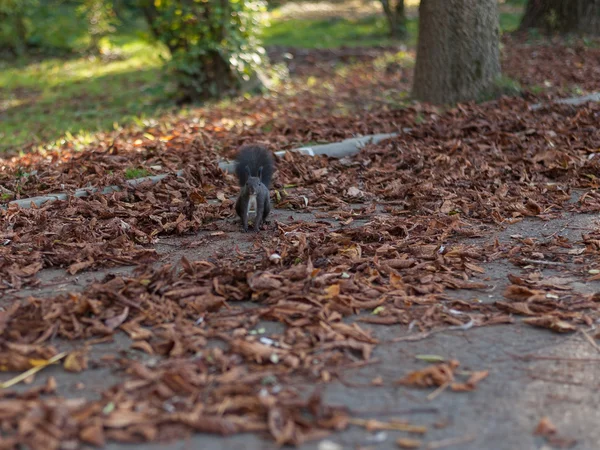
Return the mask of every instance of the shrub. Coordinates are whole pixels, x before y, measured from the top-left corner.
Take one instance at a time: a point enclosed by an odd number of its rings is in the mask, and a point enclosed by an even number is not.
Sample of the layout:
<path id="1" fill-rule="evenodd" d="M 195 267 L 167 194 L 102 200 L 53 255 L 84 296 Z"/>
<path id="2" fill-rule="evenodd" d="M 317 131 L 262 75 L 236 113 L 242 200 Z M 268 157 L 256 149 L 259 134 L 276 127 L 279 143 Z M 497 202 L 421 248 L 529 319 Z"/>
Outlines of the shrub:
<path id="1" fill-rule="evenodd" d="M 260 45 L 257 35 L 261 13 L 266 10 L 266 4 L 261 0 L 142 0 L 142 10 L 153 35 L 169 49 L 171 56 L 169 63 L 172 73 L 186 100 L 201 100 L 221 97 L 237 93 L 250 83 L 261 85 L 260 78 L 261 68 L 266 62 L 265 51 Z"/>

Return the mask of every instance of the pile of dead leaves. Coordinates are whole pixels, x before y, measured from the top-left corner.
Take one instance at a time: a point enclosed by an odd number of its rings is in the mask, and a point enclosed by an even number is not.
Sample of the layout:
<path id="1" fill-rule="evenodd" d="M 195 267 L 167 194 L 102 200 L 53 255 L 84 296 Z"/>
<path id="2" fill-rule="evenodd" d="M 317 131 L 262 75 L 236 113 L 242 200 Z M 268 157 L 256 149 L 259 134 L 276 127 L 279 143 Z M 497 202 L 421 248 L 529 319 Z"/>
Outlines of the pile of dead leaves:
<path id="1" fill-rule="evenodd" d="M 517 34 L 513 36 L 507 35 L 503 37 L 503 57 L 502 68 L 505 75 L 517 81 L 525 88 L 545 97 L 554 96 L 562 97 L 585 94 L 600 89 L 600 51 L 597 40 L 581 39 L 566 41 L 558 36 L 547 40 L 535 39 Z"/>

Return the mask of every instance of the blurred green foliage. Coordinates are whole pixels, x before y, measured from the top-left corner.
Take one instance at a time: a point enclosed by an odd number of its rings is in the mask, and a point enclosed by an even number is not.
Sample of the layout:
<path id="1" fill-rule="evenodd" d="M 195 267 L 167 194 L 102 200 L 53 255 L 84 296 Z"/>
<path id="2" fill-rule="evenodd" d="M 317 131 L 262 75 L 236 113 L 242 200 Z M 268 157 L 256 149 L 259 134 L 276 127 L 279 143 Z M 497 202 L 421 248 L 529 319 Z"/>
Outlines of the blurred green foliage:
<path id="1" fill-rule="evenodd" d="M 260 0 L 140 0 L 140 5 L 150 29 L 156 39 L 164 44 L 170 51 L 169 67 L 186 100 L 201 100 L 235 94 L 251 81 L 257 81 L 257 75 L 266 61 L 265 50 L 261 47 L 257 36 L 260 23 L 260 13 L 266 11 L 266 4 Z"/>
<path id="2" fill-rule="evenodd" d="M 37 0 L 0 0 L 0 49 L 2 47 L 16 55 L 21 55 L 25 53 L 27 45 L 27 40 L 32 30 L 31 17 L 32 12 L 36 9 L 38 3 Z"/>
<path id="3" fill-rule="evenodd" d="M 28 54 L 32 55 L 53 56 L 83 52 L 89 50 L 97 50 L 101 38 L 117 30 L 115 26 L 117 20 L 112 3 L 104 0 L 0 0 L 0 56 L 16 56 L 21 57 Z"/>

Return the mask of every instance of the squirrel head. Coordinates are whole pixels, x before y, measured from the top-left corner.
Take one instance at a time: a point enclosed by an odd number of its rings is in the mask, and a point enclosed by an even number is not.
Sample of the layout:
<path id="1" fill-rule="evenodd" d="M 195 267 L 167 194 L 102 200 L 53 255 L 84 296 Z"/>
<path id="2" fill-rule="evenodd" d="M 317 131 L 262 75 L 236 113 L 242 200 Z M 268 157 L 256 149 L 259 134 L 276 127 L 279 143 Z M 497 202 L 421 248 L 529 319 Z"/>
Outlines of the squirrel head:
<path id="1" fill-rule="evenodd" d="M 247 165 L 246 170 L 247 175 L 246 188 L 249 195 L 255 195 L 258 193 L 260 185 L 262 184 L 261 178 L 262 176 L 262 167 L 259 168 L 258 176 L 256 177 L 252 176 L 249 168 Z"/>

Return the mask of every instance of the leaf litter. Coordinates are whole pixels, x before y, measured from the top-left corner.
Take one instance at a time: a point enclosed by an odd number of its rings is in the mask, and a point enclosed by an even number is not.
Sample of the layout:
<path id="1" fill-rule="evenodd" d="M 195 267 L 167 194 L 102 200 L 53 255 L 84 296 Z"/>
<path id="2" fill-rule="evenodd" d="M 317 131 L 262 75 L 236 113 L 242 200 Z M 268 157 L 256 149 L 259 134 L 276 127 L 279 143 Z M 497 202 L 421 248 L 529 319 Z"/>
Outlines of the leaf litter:
<path id="1" fill-rule="evenodd" d="M 450 300 L 443 294 L 449 289 L 489 289 L 483 263 L 504 257 L 525 268 L 532 260 L 567 264 L 570 271 L 590 273 L 598 262 L 598 230 L 591 231 L 575 244 L 556 236 L 543 243 L 518 238 L 514 244 L 465 244 L 465 238 L 488 236 L 494 230 L 530 217 L 548 221 L 566 211 L 599 212 L 600 198 L 589 189 L 597 188 L 600 106 L 551 105 L 532 112 L 528 99 L 503 99 L 478 105 L 465 104 L 446 111 L 420 104 L 403 109 L 366 110 L 355 117 L 338 115 L 330 97 L 318 89 L 295 92 L 286 117 L 277 114 L 280 98 L 256 97 L 208 115 L 207 121 L 174 121 L 168 131 L 155 124 L 143 131 L 155 140 L 134 131 L 110 136 L 77 155 L 54 153 L 9 159 L 0 180 L 8 190 L 28 195 L 87 186 L 121 185 L 121 192 L 58 201 L 33 209 L 9 208 L 0 212 L 0 288 L 7 293 L 38 284 L 36 274 L 45 267 L 62 267 L 72 274 L 99 267 L 137 264 L 132 275 L 110 275 L 81 292 L 21 300 L 0 313 L 0 367 L 21 372 L 63 355 L 65 371 L 84 372 L 90 363 L 86 347 L 61 355 L 54 346 L 56 340 L 105 339 L 122 332 L 132 339 L 131 347 L 153 357 L 149 363 L 117 356 L 104 361 L 122 372 L 125 380 L 103 392 L 98 401 L 57 397 L 52 385 L 22 393 L 0 392 L 0 422 L 9 444 L 40 448 L 60 448 L 63 443 L 102 445 L 109 440 L 134 443 L 167 440 L 197 431 L 221 435 L 256 431 L 279 443 L 297 445 L 354 424 L 371 429 L 427 430 L 407 423 L 353 418 L 346 408 L 324 404 L 318 391 L 306 398 L 293 388 L 294 381 L 332 382 L 343 369 L 369 363 L 378 340 L 360 324 L 403 325 L 416 334 L 513 322 L 513 315 L 527 316 L 524 322 L 560 332 L 573 331 L 598 319 L 598 301 L 570 290 L 567 275 L 549 279 L 512 275 L 503 302 L 490 303 Z M 230 155 L 243 141 L 258 140 L 280 150 L 307 141 L 333 141 L 360 133 L 397 131 L 410 126 L 412 131 L 364 149 L 352 159 L 307 158 L 289 153 L 279 161 L 273 199 L 277 208 L 318 212 L 318 222 L 273 223 L 255 239 L 256 249 L 193 262 L 183 258 L 179 265 L 149 265 L 160 258 L 152 246 L 163 236 L 238 231 L 223 220 L 233 217 L 231 197 L 236 193 L 235 181 L 216 166 L 217 158 Z M 453 359 L 408 374 L 399 384 L 472 392 L 489 374 L 486 370 L 462 373 Z M 398 82 L 397 74 L 379 71 L 373 77 L 367 61 L 361 71 L 340 80 L 339 90 L 350 98 L 368 83 L 367 94 Z M 185 171 L 184 175 L 128 188 L 119 172 L 132 163 Z M 262 320 L 280 323 L 285 331 L 274 333 L 255 332 Z M 575 203 L 569 203 L 574 188 L 589 190 Z M 28 169 L 26 181 L 13 177 L 20 166 Z M 324 218 L 341 224 L 333 231 Z M 224 347 L 208 345 L 218 340 Z"/>

